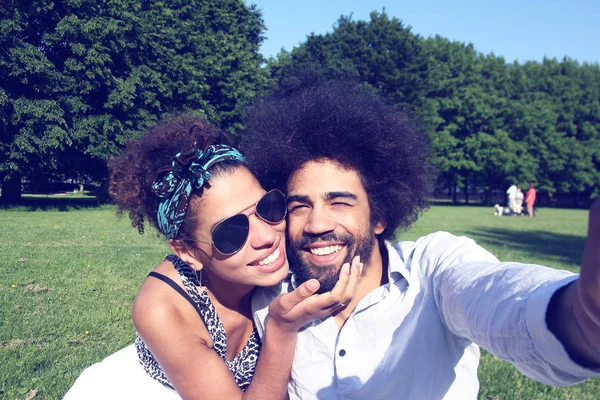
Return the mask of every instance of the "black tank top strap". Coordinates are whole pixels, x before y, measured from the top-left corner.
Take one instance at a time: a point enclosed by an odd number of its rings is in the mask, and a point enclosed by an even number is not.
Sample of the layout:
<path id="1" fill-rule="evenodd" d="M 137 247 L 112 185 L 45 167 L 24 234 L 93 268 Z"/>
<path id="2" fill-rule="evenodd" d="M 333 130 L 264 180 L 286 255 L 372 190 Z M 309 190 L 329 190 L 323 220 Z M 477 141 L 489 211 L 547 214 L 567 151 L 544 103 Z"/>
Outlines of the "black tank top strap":
<path id="1" fill-rule="evenodd" d="M 185 278 L 195 286 L 202 286 L 198 274 L 191 266 L 187 264 L 177 256 L 174 254 L 169 254 L 164 260 L 171 262 L 174 266 L 180 276 L 185 276 Z"/>
<path id="2" fill-rule="evenodd" d="M 202 285 L 195 270 L 175 255 L 170 255 L 165 258 L 172 263 L 177 271 L 185 288 L 184 289 L 171 279 L 163 274 L 152 272 L 148 275 L 164 282 L 169 285 L 193 305 L 201 319 L 204 323 L 213 341 L 213 350 L 223 359 L 241 390 L 245 391 L 251 382 L 259 355 L 262 343 L 255 327 L 242 351 L 231 362 L 226 359 L 227 342 L 225 329 L 214 307 L 206 290 L 197 290 Z M 172 389 L 173 387 L 159 364 L 139 335 L 136 335 L 135 345 L 137 350 L 139 360 L 146 372 L 155 380 Z"/>
<path id="3" fill-rule="evenodd" d="M 203 318 L 202 314 L 200 311 L 196 303 L 179 285 L 170 278 L 162 274 L 153 271 L 147 276 L 156 278 L 162 281 L 167 284 L 176 291 L 190 303 L 194 308 L 202 320 Z"/>
<path id="4" fill-rule="evenodd" d="M 212 339 L 214 348 L 218 355 L 225 361 L 226 359 L 226 336 L 224 327 L 208 295 L 207 291 L 198 289 L 200 283 L 195 270 L 176 255 L 172 254 L 166 257 L 165 260 L 171 262 L 178 273 L 188 295 L 195 304 L 201 319 L 205 325 Z"/>

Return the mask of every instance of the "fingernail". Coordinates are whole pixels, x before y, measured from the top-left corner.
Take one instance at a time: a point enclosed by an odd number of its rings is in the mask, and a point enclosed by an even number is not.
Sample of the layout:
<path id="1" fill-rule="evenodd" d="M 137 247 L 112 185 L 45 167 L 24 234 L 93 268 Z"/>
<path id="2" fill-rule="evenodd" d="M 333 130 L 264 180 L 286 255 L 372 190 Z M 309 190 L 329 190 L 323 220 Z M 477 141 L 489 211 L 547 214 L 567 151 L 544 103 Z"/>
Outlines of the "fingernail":
<path id="1" fill-rule="evenodd" d="M 364 264 L 362 263 L 360 263 L 359 266 L 359 270 L 362 275 L 362 273 L 364 268 Z"/>
<path id="2" fill-rule="evenodd" d="M 319 282 L 316 280 L 312 279 L 307 282 L 307 287 L 311 290 L 313 291 L 318 289 L 320 286 Z"/>
<path id="3" fill-rule="evenodd" d="M 349 263 L 345 263 L 342 268 L 342 272 L 346 274 L 350 274 L 350 265 Z"/>

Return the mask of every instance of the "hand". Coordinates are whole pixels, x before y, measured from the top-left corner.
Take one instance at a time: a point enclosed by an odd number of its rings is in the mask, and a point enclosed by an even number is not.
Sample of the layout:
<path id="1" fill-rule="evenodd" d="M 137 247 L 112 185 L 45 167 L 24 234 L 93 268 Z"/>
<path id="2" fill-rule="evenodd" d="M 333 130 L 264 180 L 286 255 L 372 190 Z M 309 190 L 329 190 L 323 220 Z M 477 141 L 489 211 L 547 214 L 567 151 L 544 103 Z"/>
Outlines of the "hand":
<path id="1" fill-rule="evenodd" d="M 568 287 L 565 295 L 568 314 L 573 326 L 570 345 L 566 348 L 582 363 L 593 368 L 600 366 L 600 246 L 600 200 L 596 200 L 590 210 L 588 233 L 579 279 Z"/>
<path id="2" fill-rule="evenodd" d="M 600 200 L 596 200 L 590 210 L 588 233 L 581 269 L 581 273 L 578 285 L 578 299 L 583 312 L 589 319 L 587 322 L 594 324 L 597 330 L 594 336 L 598 336 L 598 332 L 600 332 Z M 598 349 L 600 352 L 600 345 Z"/>
<path id="3" fill-rule="evenodd" d="M 356 256 L 352 261 L 352 266 L 348 263 L 343 264 L 338 281 L 333 289 L 329 292 L 318 294 L 314 294 L 319 288 L 319 282 L 315 279 L 308 280 L 290 293 L 280 295 L 269 305 L 269 321 L 281 331 L 295 334 L 299 329 L 313 321 L 331 313 L 347 304 L 353 297 L 357 289 L 359 280 L 362 275 L 363 265 L 360 261 L 360 257 Z"/>

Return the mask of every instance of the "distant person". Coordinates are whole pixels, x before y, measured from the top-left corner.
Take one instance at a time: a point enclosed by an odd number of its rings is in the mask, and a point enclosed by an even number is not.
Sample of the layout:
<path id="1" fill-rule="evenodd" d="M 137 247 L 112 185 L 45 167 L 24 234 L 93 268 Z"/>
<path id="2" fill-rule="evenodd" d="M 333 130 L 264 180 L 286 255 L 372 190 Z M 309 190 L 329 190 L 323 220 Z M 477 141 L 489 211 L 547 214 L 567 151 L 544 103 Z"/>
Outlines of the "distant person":
<path id="1" fill-rule="evenodd" d="M 515 214 L 516 212 L 515 210 L 516 206 L 515 202 L 516 198 L 517 188 L 515 184 L 512 184 L 506 192 L 507 196 L 507 205 L 511 211 L 511 213 Z"/>
<path id="2" fill-rule="evenodd" d="M 534 204 L 536 200 L 536 191 L 533 184 L 530 184 L 529 188 L 526 194 L 525 199 L 526 206 L 529 217 L 534 217 Z"/>
<path id="3" fill-rule="evenodd" d="M 517 190 L 515 198 L 515 211 L 516 215 L 522 215 L 523 209 L 523 205 L 524 195 L 521 189 L 517 187 Z"/>

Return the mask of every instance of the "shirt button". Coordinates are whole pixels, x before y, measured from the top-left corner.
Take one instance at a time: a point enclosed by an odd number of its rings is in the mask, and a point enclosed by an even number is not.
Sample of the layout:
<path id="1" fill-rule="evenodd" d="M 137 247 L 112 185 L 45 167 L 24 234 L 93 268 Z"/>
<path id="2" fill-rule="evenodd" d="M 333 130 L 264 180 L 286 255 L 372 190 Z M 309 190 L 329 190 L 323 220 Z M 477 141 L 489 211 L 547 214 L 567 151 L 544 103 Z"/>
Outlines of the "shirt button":
<path id="1" fill-rule="evenodd" d="M 338 354 L 342 357 L 345 356 L 346 352 L 344 349 L 341 349 Z"/>

